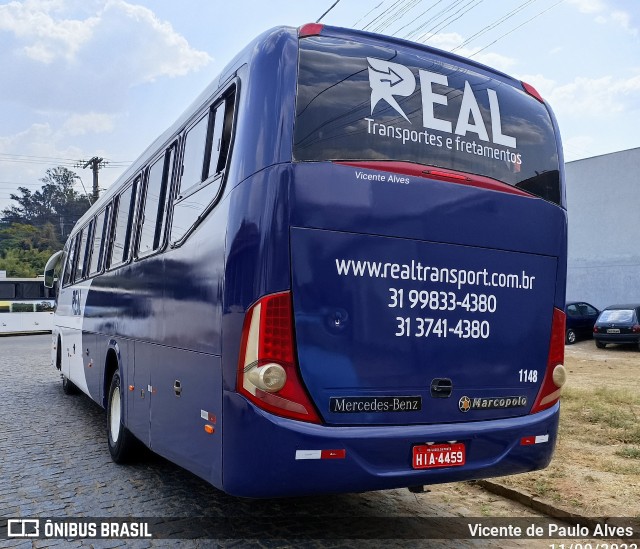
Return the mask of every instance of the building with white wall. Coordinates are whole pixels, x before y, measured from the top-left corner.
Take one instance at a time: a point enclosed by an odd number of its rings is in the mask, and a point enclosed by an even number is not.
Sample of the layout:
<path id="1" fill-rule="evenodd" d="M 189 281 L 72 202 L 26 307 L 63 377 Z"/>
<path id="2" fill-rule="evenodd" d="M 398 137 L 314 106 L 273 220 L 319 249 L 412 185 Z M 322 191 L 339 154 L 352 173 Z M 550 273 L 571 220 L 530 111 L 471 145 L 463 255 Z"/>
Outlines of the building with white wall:
<path id="1" fill-rule="evenodd" d="M 620 303 L 640 302 L 640 148 L 628 150 L 570 162 L 565 165 L 567 190 L 568 226 L 568 260 L 567 301 L 586 301 L 601 309 L 609 305 Z"/>

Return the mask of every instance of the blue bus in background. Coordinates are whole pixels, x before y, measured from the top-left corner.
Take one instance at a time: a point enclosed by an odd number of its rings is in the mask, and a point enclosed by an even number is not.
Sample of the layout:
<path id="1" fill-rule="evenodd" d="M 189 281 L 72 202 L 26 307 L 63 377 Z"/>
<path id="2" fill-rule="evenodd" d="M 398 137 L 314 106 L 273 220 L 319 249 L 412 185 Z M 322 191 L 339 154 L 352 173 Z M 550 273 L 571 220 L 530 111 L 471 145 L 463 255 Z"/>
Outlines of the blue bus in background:
<path id="1" fill-rule="evenodd" d="M 312 24 L 297 29 L 282 27 L 265 32 L 238 55 L 174 125 L 158 138 L 77 223 L 62 251 L 50 259 L 45 273 L 49 283 L 58 272 L 60 284 L 53 336 L 53 363 L 61 373 L 65 393 L 77 388 L 106 409 L 108 448 L 116 463 L 128 461 L 141 443 L 228 493 L 248 497 L 293 496 L 409 487 L 517 473 L 545 467 L 551 459 L 557 435 L 564 354 L 567 222 L 560 137 L 551 109 L 532 87 L 475 62 L 419 44 L 369 33 Z"/>

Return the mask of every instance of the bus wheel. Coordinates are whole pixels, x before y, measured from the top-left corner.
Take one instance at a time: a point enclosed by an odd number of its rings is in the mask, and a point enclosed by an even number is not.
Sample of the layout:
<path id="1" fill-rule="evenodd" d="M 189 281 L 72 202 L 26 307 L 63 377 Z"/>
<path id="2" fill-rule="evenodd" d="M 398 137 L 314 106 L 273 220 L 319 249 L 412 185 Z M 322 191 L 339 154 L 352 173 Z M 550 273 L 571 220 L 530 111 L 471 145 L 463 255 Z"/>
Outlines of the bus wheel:
<path id="1" fill-rule="evenodd" d="M 135 440 L 133 436 L 123 424 L 122 411 L 122 400 L 121 379 L 117 369 L 113 375 L 111 381 L 107 403 L 107 434 L 109 450 L 112 458 L 115 463 L 125 463 L 131 459 L 134 450 Z"/>
<path id="2" fill-rule="evenodd" d="M 63 393 L 66 395 L 72 395 L 77 394 L 78 390 L 76 386 L 63 374 L 61 374 L 62 378 L 62 385 Z"/>

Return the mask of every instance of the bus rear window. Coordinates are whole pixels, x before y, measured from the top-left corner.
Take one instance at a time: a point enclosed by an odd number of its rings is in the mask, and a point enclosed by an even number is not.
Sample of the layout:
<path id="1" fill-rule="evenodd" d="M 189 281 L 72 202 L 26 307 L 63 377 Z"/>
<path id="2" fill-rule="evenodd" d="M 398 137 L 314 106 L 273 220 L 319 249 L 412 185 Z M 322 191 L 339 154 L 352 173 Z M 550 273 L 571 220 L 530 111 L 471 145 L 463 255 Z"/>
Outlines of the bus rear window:
<path id="1" fill-rule="evenodd" d="M 471 65 L 460 64 L 435 52 L 405 49 L 397 50 L 388 46 L 358 43 L 335 38 L 316 36 L 300 40 L 299 71 L 293 153 L 295 161 L 364 160 L 405 161 L 489 177 L 519 188 L 557 204 L 561 201 L 558 146 L 553 124 L 546 106 L 525 93 L 518 82 Z"/>

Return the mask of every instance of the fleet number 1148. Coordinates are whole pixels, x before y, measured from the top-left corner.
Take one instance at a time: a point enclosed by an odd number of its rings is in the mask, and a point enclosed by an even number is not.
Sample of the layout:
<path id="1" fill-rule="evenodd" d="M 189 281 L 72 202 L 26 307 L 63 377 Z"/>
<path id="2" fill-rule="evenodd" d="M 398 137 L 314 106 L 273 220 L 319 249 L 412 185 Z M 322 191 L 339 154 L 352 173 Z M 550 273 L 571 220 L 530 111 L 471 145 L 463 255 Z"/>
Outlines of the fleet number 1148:
<path id="1" fill-rule="evenodd" d="M 533 383 L 537 382 L 538 374 L 537 370 L 532 370 L 521 369 L 519 372 L 519 381 L 522 383 Z"/>

